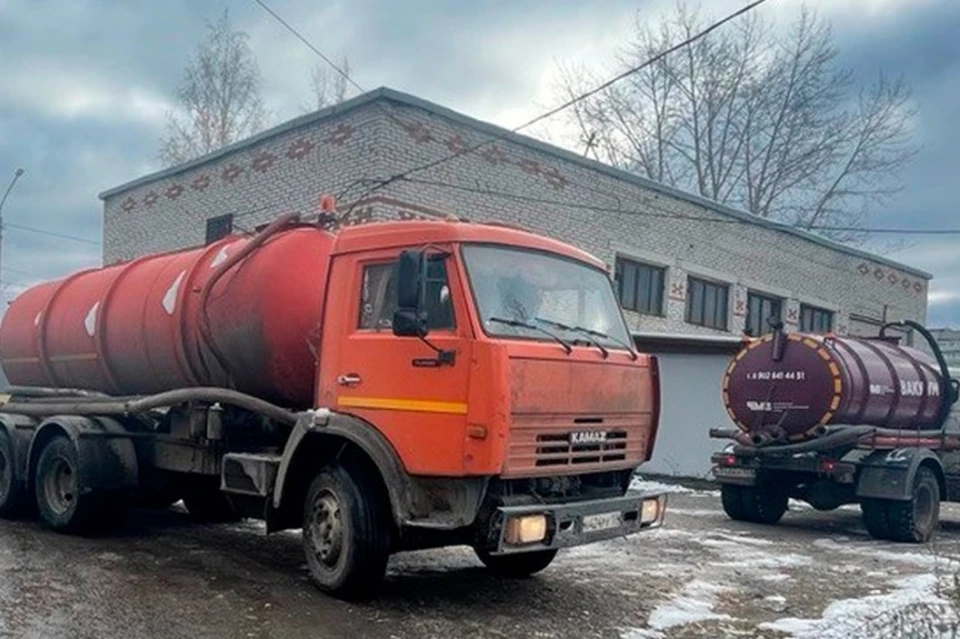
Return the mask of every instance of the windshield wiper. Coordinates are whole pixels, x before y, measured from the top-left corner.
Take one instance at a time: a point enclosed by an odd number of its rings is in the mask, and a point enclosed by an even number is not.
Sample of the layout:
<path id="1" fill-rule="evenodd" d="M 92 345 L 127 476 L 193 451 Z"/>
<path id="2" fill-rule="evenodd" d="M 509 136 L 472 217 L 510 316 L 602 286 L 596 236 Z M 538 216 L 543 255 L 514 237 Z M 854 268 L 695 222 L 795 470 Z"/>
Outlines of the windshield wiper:
<path id="1" fill-rule="evenodd" d="M 573 352 L 570 344 L 557 335 L 533 323 L 497 317 L 489 317 L 488 321 L 504 324 L 509 326 L 526 328 L 538 331 L 547 335 L 557 342 L 562 345 L 565 351 L 568 355 Z"/>
<path id="2" fill-rule="evenodd" d="M 536 316 L 535 321 L 547 324 L 554 327 L 564 330 L 580 333 L 586 336 L 586 340 L 598 348 L 601 352 L 604 359 L 609 358 L 609 351 L 593 337 L 593 332 L 582 327 L 572 326 L 553 320 L 537 317 Z"/>
<path id="3" fill-rule="evenodd" d="M 638 359 L 638 355 L 631 346 L 619 339 L 603 332 L 580 327 L 575 327 L 578 329 L 598 337 L 610 340 L 622 347 L 629 352 L 632 360 L 635 361 Z"/>
<path id="4" fill-rule="evenodd" d="M 551 320 L 540 318 L 536 318 L 537 321 L 543 322 L 561 329 L 578 332 L 603 339 L 608 339 L 627 350 L 632 360 L 636 361 L 638 356 L 631 346 L 625 343 L 621 340 L 603 332 L 579 326 L 570 326 Z M 591 340 L 603 353 L 606 359 L 608 353 L 604 347 L 598 342 Z"/>

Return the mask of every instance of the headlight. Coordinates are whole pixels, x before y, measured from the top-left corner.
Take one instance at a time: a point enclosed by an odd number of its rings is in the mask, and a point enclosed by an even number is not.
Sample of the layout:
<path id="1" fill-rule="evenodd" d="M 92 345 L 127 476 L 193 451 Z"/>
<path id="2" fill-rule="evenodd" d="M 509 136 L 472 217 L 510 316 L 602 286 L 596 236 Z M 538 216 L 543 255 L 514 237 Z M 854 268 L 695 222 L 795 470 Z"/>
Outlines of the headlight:
<path id="1" fill-rule="evenodd" d="M 537 515 L 528 515 L 512 518 L 507 521 L 504 538 L 507 543 L 513 545 L 519 545 L 537 542 L 544 540 L 547 534 L 547 520 L 546 515 L 539 514 Z"/>
<path id="2" fill-rule="evenodd" d="M 641 517 L 641 525 L 652 524 L 660 519 L 662 506 L 660 498 L 652 498 L 650 499 L 645 499 L 642 504 Z"/>

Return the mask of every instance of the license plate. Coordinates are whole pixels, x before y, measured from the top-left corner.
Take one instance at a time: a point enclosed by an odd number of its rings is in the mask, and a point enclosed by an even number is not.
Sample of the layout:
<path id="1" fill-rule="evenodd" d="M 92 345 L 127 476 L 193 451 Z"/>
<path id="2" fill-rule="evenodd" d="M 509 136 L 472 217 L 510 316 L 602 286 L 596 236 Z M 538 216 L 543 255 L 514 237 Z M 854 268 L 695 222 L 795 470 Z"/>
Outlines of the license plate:
<path id="1" fill-rule="evenodd" d="M 713 472 L 716 477 L 747 479 L 751 479 L 755 477 L 755 469 L 744 468 L 716 467 Z"/>
<path id="2" fill-rule="evenodd" d="M 617 512 L 584 516 L 582 522 L 582 529 L 585 533 L 621 527 L 622 523 L 621 514 Z"/>

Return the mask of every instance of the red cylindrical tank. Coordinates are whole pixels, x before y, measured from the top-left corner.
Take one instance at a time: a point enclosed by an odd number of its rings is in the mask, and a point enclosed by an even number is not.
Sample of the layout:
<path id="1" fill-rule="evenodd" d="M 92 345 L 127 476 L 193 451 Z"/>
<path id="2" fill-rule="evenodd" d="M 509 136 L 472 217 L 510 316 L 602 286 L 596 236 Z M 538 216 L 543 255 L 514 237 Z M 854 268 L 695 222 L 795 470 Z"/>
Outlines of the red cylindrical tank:
<path id="1" fill-rule="evenodd" d="M 203 288 L 220 266 L 246 246 L 252 239 L 232 236 L 202 248 L 145 257 L 123 264 L 79 272 L 61 280 L 40 284 L 25 291 L 10 305 L 0 326 L 0 362 L 10 382 L 17 385 L 84 388 L 116 394 L 141 394 L 197 385 L 226 386 L 295 408 L 313 405 L 321 307 L 334 235 L 314 227 L 296 227 L 278 232 L 225 273 L 210 290 L 204 317 L 199 304 Z M 199 329 L 204 318 L 209 324 L 208 341 Z"/>
<path id="2" fill-rule="evenodd" d="M 797 440 L 813 434 L 824 426 L 833 424 L 866 425 L 896 429 L 921 430 L 927 427 L 936 428 L 944 390 L 936 361 L 924 353 L 887 340 L 815 335 L 775 333 L 749 343 L 728 366 L 722 385 L 724 403 L 732 420 L 743 430 L 753 435 L 763 434 Z"/>

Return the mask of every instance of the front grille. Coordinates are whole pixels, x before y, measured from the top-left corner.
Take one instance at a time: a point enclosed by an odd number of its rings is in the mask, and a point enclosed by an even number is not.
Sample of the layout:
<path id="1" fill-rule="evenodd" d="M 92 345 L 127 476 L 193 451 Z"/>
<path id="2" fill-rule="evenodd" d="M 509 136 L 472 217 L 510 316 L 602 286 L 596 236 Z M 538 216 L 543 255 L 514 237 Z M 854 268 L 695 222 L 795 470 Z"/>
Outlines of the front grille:
<path id="1" fill-rule="evenodd" d="M 651 414 L 633 413 L 597 417 L 578 415 L 513 414 L 511 423 L 503 476 L 512 477 L 526 477 L 599 472 L 636 466 L 645 458 L 647 441 L 651 432 Z M 601 441 L 594 440 L 594 433 L 605 433 Z"/>
<path id="2" fill-rule="evenodd" d="M 605 441 L 596 443 L 575 444 L 570 443 L 570 433 L 553 433 L 541 434 L 537 436 L 538 449 L 535 466 L 561 466 L 581 464 L 594 464 L 626 460 L 627 436 L 626 431 L 608 432 Z"/>

